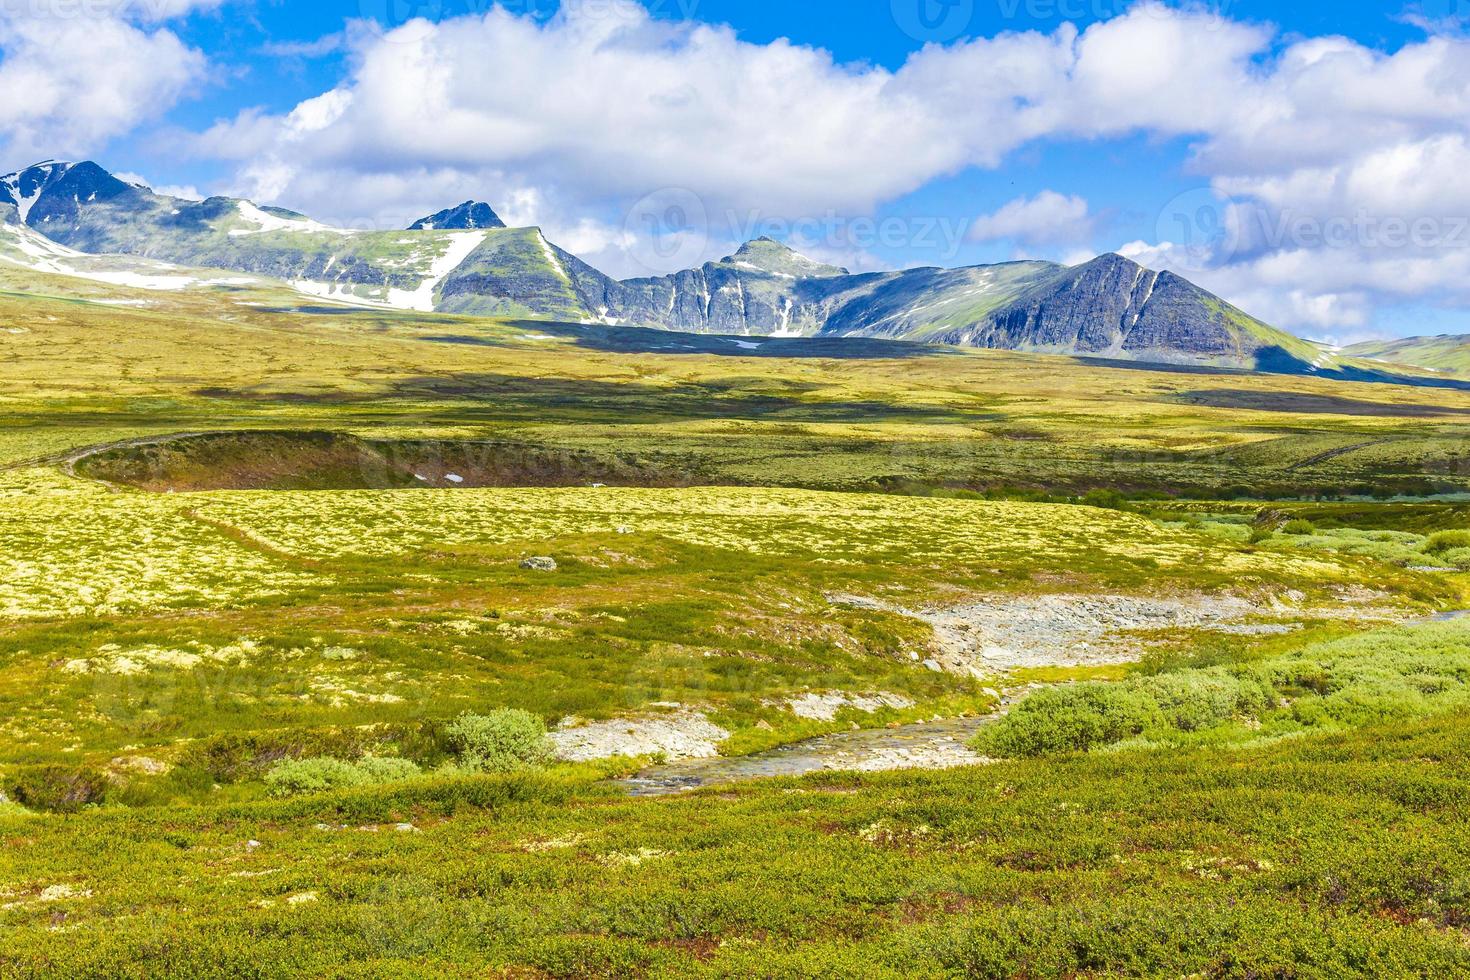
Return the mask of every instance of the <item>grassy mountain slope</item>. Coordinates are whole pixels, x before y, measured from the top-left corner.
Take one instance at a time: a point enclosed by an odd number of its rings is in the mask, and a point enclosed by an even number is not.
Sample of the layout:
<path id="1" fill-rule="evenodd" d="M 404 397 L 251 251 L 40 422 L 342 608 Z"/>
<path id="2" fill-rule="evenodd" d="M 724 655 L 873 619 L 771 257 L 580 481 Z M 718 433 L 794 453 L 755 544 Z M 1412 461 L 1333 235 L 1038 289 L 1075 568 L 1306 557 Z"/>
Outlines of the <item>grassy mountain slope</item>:
<path id="1" fill-rule="evenodd" d="M 1017 299 L 1038 282 L 1055 275 L 1060 268 L 1051 263 L 1025 262 L 959 269 L 924 268 L 878 277 L 865 296 L 838 307 L 822 332 L 836 335 L 882 337 L 944 343 L 953 331 L 963 330 Z"/>
<path id="2" fill-rule="evenodd" d="M 1470 335 L 1443 335 L 1431 337 L 1417 337 L 1391 341 L 1368 342 L 1345 348 L 1344 353 L 1361 359 L 1415 367 L 1431 372 L 1470 380 Z"/>
<path id="3" fill-rule="evenodd" d="M 486 316 L 543 316 L 568 322 L 597 322 L 605 309 L 607 291 L 616 284 L 577 258 L 551 244 L 539 228 L 496 230 L 442 281 L 435 306 L 440 312 Z"/>
<path id="4" fill-rule="evenodd" d="M 204 269 L 182 266 L 157 260 L 118 254 L 92 254 L 78 251 L 59 244 L 19 222 L 16 209 L 0 204 L 0 264 L 22 279 L 41 281 L 53 276 L 139 290 L 148 293 L 176 291 L 199 287 L 265 285 L 262 279 L 220 269 Z M 112 301 L 119 303 L 138 303 L 144 300 L 118 297 Z"/>

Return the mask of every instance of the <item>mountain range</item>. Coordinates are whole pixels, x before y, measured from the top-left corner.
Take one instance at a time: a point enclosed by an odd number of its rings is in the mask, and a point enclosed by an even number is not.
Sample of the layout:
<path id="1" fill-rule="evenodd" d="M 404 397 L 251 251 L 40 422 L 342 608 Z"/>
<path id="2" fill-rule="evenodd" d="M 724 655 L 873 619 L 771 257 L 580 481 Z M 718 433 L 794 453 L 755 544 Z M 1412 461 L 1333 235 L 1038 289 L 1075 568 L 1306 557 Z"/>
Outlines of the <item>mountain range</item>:
<path id="1" fill-rule="evenodd" d="M 1087 356 L 1152 363 L 1187 364 L 1347 376 L 1363 373 L 1332 351 L 1269 326 L 1174 273 L 1149 270 L 1121 255 L 1107 254 L 1073 267 L 1032 260 L 954 269 L 932 268 L 857 274 L 812 260 L 767 237 L 749 242 L 727 258 L 667 276 L 616 281 L 549 241 L 538 228 L 508 228 L 489 205 L 472 200 L 421 219 L 402 231 L 359 231 L 330 227 L 301 214 L 236 198 L 180 199 L 122 180 L 97 164 L 48 161 L 0 179 L 0 215 L 12 238 L 29 232 L 28 243 L 0 247 L 0 260 L 64 271 L 104 256 L 125 256 L 167 265 L 231 270 L 278 279 L 313 297 L 366 306 L 471 315 L 527 317 L 739 336 L 859 337 Z"/>

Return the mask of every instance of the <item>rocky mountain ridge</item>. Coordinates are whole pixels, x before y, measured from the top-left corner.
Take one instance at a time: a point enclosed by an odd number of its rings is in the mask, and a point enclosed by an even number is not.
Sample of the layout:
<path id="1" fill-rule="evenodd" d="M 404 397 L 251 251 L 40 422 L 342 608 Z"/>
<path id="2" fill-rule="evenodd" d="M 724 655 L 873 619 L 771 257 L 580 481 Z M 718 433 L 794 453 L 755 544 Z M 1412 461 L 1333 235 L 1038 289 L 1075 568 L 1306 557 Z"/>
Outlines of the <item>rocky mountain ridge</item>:
<path id="1" fill-rule="evenodd" d="M 444 210 L 420 219 L 410 226 L 408 230 L 413 231 L 493 229 L 508 227 L 487 203 L 467 201 L 456 207 Z"/>
<path id="2" fill-rule="evenodd" d="M 1258 321 L 1175 274 L 1150 270 L 1113 253 L 1073 267 L 1035 261 L 952 269 L 930 268 L 859 274 L 811 259 L 769 238 L 756 239 L 720 261 L 661 277 L 614 280 L 549 241 L 538 228 L 507 228 L 489 205 L 471 200 L 422 219 L 404 232 L 369 232 L 329 227 L 298 213 L 225 196 L 187 202 L 119 179 L 97 164 L 48 162 L 0 179 L 0 211 L 62 246 L 82 253 L 127 255 L 197 267 L 228 269 L 284 280 L 313 296 L 351 303 L 413 310 L 654 327 L 685 332 L 778 337 L 869 337 L 976 347 L 1086 355 L 1143 361 L 1255 368 L 1268 359 L 1278 368 L 1317 372 L 1325 367 L 1322 349 Z"/>

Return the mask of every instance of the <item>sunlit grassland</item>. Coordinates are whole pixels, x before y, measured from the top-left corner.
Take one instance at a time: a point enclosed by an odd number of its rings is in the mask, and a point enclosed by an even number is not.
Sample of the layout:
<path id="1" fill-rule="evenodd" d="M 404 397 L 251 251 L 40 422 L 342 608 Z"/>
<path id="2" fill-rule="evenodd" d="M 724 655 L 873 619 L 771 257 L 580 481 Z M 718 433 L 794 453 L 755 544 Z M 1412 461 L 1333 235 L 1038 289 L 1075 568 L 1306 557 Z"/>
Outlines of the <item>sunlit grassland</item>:
<path id="1" fill-rule="evenodd" d="M 1455 976 L 1470 972 L 1467 721 L 1458 715 L 1246 748 L 1136 751 L 998 764 L 978 771 L 780 781 L 657 801 L 619 799 L 612 791 L 543 777 L 419 783 L 295 801 L 169 811 L 116 811 L 79 818 L 0 817 L 4 937 L 0 961 L 13 975 L 222 977 L 519 975 L 556 977 L 794 975 L 850 977 L 1126 975 Z"/>
<path id="2" fill-rule="evenodd" d="M 1470 393 L 1235 373 L 1116 369 L 1060 358 L 877 345 L 797 347 L 767 357 L 710 337 L 686 353 L 644 351 L 626 330 L 301 307 L 299 296 L 258 288 L 142 293 L 1 272 L 0 403 L 0 784 L 50 792 L 45 813 L 0 800 L 0 976 L 66 976 L 1448 976 L 1470 972 L 1465 626 L 1373 627 L 1467 605 L 1470 575 L 1413 568 L 1459 560 L 1446 531 L 1470 528 L 1470 504 L 1302 500 L 1320 495 L 1466 490 Z M 1138 695 L 1099 739 L 1032 739 L 1047 756 L 946 773 L 824 776 L 633 801 L 603 780 L 635 764 L 564 765 L 510 777 L 443 775 L 437 737 L 460 712 L 519 707 L 552 724 L 697 710 L 731 733 L 727 753 L 850 728 L 993 712 L 1002 689 L 1082 683 L 1066 691 Z M 683 478 L 673 487 L 144 492 L 70 472 L 76 450 L 132 439 L 218 431 L 344 432 L 375 440 L 489 440 L 615 457 Z M 1245 599 L 1276 629 L 1233 634 L 1183 627 L 1138 630 L 1140 663 L 1029 668 L 1007 676 L 968 676 L 927 667 L 935 631 L 908 611 L 1038 596 Z M 422 760 L 426 778 L 282 801 L 265 799 L 264 771 L 283 757 Z M 798 719 L 792 697 L 827 691 L 894 694 L 912 707 Z M 1126 511 L 1018 498 L 1112 487 L 1139 495 L 1255 498 L 1145 501 Z M 1066 703 L 1049 719 L 1084 726 L 1095 720 Z M 529 556 L 553 557 L 555 572 L 522 567 Z"/>
<path id="3" fill-rule="evenodd" d="M 67 297 L 0 295 L 0 460 L 17 461 L 136 435 L 223 429 L 278 428 L 328 429 L 380 436 L 510 437 L 534 444 L 647 455 L 722 482 L 887 490 L 1031 488 L 1074 491 L 1096 486 L 1280 497 L 1302 492 L 1451 491 L 1466 487 L 1469 392 L 1390 385 L 1346 384 L 1270 375 L 1110 368 L 1062 358 L 891 345 L 854 346 L 852 357 L 833 357 L 831 344 L 794 357 L 754 356 L 717 338 L 700 338 L 694 352 L 641 351 L 616 331 L 595 327 L 547 330 L 546 325 L 307 306 L 289 294 L 241 288 L 127 295 L 142 306 L 111 306 Z"/>
<path id="4" fill-rule="evenodd" d="M 66 759 L 104 765 L 125 750 L 175 758 L 183 744 L 221 732 L 405 724 L 491 706 L 527 707 L 548 719 L 609 717 L 672 702 L 702 705 L 731 730 L 812 731 L 792 717 L 782 699 L 807 690 L 893 691 L 917 703 L 908 716 L 989 708 L 985 687 L 1001 681 L 936 674 L 916 662 L 928 656 L 927 627 L 900 615 L 833 604 L 832 593 L 869 595 L 905 607 L 1059 590 L 1163 595 L 1229 592 L 1266 605 L 1291 593 L 1305 616 L 1367 579 L 1407 613 L 1452 602 L 1453 592 L 1434 579 L 1351 556 L 1263 549 L 1098 508 L 750 488 L 151 493 L 112 489 L 45 470 L 18 470 L 0 479 L 8 519 L 0 531 L 0 600 L 11 625 L 0 632 L 0 697 L 10 741 L 0 760 L 29 765 Z M 551 576 L 520 568 L 529 554 L 554 556 L 561 567 Z M 1161 643 L 1190 643 L 1188 634 L 1157 637 Z M 902 716 L 891 713 L 861 719 L 869 725 Z"/>
<path id="5" fill-rule="evenodd" d="M 1095 508 L 744 488 L 159 494 L 118 490 L 34 467 L 5 474 L 0 586 L 16 761 L 41 762 L 68 751 L 103 761 L 127 745 L 158 751 L 214 731 L 401 723 L 494 703 L 526 707 L 547 717 L 606 717 L 661 702 L 704 703 L 737 732 L 789 723 L 779 696 L 811 687 L 898 691 L 925 709 L 984 709 L 991 700 L 976 683 L 916 668 L 926 629 L 902 616 L 833 607 L 827 594 L 857 592 L 912 606 L 982 594 L 1036 591 L 1233 592 L 1262 602 L 1294 589 L 1310 604 L 1363 581 L 1408 607 L 1447 604 L 1447 586 L 1365 556 L 1250 543 Z M 248 288 L 128 295 L 129 307 L 95 303 L 119 291 L 50 282 L 54 296 L 0 297 L 1 459 L 15 463 L 136 437 L 262 427 L 353 432 L 375 438 L 498 439 L 638 457 L 697 481 L 930 493 L 948 488 L 1233 485 L 1247 490 L 1335 464 L 1363 441 L 1420 455 L 1434 432 L 1445 446 L 1470 398 L 1451 392 L 1278 378 L 1109 369 L 1056 358 L 883 347 L 849 358 L 724 356 L 714 339 L 703 352 L 667 356 L 630 352 L 620 334 L 591 327 L 578 334 L 498 321 L 308 308 L 289 295 Z M 518 569 L 527 554 L 553 554 L 563 569 L 550 581 Z M 1354 481 L 1419 471 L 1382 453 Z M 441 334 L 470 334 L 475 344 L 430 342 Z"/>
<path id="6" fill-rule="evenodd" d="M 1369 342 L 1354 346 L 1350 352 L 1357 356 L 1378 360 L 1390 364 L 1409 364 L 1459 378 L 1470 376 L 1470 359 L 1463 336 L 1444 336 L 1420 337 L 1397 341 Z"/>

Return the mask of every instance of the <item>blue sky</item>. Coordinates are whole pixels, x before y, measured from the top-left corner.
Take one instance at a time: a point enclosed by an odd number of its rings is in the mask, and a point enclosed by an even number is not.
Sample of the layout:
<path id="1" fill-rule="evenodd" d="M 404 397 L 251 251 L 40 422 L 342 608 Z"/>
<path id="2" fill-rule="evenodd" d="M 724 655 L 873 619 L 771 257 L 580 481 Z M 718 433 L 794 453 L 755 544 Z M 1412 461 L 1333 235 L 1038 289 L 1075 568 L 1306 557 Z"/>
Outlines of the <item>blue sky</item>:
<path id="1" fill-rule="evenodd" d="M 854 269 L 954 265 L 1036 257 L 1073 261 L 1110 249 L 1180 272 L 1269 321 L 1319 339 L 1470 330 L 1470 197 L 1470 49 L 1464 30 L 1470 0 L 1429 0 L 1413 5 L 1223 1 L 1210 5 L 1104 0 L 612 0 L 515 0 L 501 8 L 482 0 L 100 0 L 81 24 L 69 0 L 33 0 L 0 11 L 0 83 L 50 94 L 0 112 L 0 162 L 17 169 L 39 157 L 92 157 L 112 169 L 182 193 L 246 195 L 342 224 L 389 226 L 470 197 L 487 200 L 514 222 L 540 224 L 552 239 L 616 275 L 649 274 L 724 254 L 742 238 L 762 232 Z"/>

